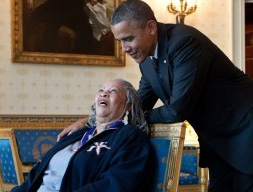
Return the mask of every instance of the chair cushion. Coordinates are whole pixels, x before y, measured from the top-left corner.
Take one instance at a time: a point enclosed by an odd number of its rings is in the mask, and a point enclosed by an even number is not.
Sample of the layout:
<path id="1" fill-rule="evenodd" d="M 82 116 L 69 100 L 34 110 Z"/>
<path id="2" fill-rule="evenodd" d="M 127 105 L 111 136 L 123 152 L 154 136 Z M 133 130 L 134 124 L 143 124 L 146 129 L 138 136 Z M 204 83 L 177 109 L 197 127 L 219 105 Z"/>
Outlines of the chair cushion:
<path id="1" fill-rule="evenodd" d="M 199 184 L 199 177 L 197 175 L 193 175 L 188 173 L 181 172 L 180 175 L 179 181 L 179 185 L 190 185 Z"/>
<path id="2" fill-rule="evenodd" d="M 200 179 L 198 175 L 198 157 L 196 152 L 197 148 L 198 147 L 190 146 L 186 146 L 185 145 L 184 150 L 186 150 L 190 153 L 183 153 L 182 157 L 181 166 L 180 172 L 179 185 L 190 185 L 199 184 L 199 181 Z M 190 152 L 192 151 L 193 153 Z"/>
<path id="3" fill-rule="evenodd" d="M 197 175 L 198 173 L 197 156 L 196 154 L 183 154 L 182 156 L 181 167 L 180 172 L 192 174 L 190 175 Z"/>

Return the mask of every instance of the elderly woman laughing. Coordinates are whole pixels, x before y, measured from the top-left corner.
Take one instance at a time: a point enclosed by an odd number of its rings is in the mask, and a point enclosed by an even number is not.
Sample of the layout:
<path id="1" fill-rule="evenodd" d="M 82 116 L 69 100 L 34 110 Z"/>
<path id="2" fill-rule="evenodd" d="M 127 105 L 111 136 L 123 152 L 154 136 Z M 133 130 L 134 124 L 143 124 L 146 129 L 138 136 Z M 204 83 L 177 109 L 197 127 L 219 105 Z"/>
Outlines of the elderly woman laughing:
<path id="1" fill-rule="evenodd" d="M 145 132 L 147 132 L 147 127 L 137 93 L 131 84 L 121 79 L 116 79 L 104 84 L 96 95 L 95 102 L 92 107 L 92 112 L 84 129 L 82 129 L 60 140 L 30 172 L 27 180 L 22 184 L 12 189 L 12 192 L 32 192 L 36 191 L 41 192 L 49 192 L 53 191 L 68 192 L 125 192 L 146 191 L 145 186 L 147 187 L 150 173 L 150 149 L 149 140 Z"/>

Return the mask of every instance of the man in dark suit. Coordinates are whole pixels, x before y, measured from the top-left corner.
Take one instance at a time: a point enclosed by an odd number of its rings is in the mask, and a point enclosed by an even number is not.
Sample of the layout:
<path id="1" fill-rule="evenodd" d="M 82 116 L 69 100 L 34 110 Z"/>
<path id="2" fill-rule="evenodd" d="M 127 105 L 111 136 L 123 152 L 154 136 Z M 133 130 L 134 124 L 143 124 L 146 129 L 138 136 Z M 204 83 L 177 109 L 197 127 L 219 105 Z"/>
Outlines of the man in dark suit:
<path id="1" fill-rule="evenodd" d="M 116 9 L 112 18 L 112 31 L 116 39 L 121 42 L 123 51 L 130 55 L 139 64 L 142 75 L 139 88 L 139 93 L 147 119 L 149 123 L 170 123 L 188 120 L 195 130 L 199 137 L 200 147 L 200 166 L 209 168 L 210 178 L 209 192 L 246 192 L 253 191 L 253 153 L 252 149 L 253 143 L 253 81 L 235 66 L 216 45 L 211 42 L 207 37 L 197 30 L 189 26 L 178 24 L 167 24 L 157 23 L 153 12 L 147 4 L 138 0 L 129 0 L 124 2 Z M 164 104 L 163 106 L 153 109 L 153 108 L 159 97 Z"/>

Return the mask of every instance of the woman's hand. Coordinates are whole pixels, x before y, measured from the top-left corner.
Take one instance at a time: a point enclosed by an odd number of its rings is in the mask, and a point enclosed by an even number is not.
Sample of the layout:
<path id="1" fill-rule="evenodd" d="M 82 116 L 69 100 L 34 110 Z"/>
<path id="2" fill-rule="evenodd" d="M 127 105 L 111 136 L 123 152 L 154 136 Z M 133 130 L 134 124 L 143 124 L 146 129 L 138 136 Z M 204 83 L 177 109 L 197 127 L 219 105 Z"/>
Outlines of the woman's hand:
<path id="1" fill-rule="evenodd" d="M 79 130 L 83 128 L 84 128 L 85 124 L 88 122 L 88 118 L 83 118 L 72 124 L 66 128 L 58 135 L 57 140 L 58 141 L 63 138 L 70 134 Z"/>

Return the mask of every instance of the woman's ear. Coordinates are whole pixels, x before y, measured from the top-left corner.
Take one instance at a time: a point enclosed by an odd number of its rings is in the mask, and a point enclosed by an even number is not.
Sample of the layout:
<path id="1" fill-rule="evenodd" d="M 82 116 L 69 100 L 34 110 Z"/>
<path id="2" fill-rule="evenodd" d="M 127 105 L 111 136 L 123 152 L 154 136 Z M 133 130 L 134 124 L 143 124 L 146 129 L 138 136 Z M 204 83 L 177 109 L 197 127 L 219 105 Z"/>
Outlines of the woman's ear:
<path id="1" fill-rule="evenodd" d="M 128 102 L 126 106 L 126 111 L 130 112 L 131 110 L 131 104 Z"/>
<path id="2" fill-rule="evenodd" d="M 157 32 L 157 23 L 153 20 L 149 20 L 147 24 L 147 26 L 151 35 L 155 35 Z"/>
<path id="3" fill-rule="evenodd" d="M 123 121 L 126 126 L 128 123 L 128 118 L 129 112 L 130 111 L 126 110 L 125 115 Z"/>

